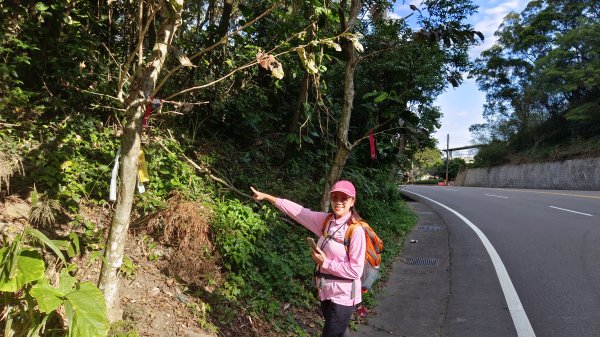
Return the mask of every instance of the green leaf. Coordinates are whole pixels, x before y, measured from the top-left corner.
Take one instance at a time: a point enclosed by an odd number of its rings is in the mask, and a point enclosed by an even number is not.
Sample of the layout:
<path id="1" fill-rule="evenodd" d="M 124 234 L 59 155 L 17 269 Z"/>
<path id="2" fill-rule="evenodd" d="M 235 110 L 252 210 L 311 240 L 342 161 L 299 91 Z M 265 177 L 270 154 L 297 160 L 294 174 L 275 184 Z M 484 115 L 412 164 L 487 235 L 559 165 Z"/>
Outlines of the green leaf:
<path id="1" fill-rule="evenodd" d="M 66 250 L 67 252 L 68 257 L 71 258 L 74 256 L 75 256 L 75 251 L 72 245 L 69 245 Z"/>
<path id="2" fill-rule="evenodd" d="M 16 263 L 16 267 L 14 277 L 8 278 L 4 274 L 0 279 L 0 291 L 11 292 L 15 292 L 22 288 L 25 285 L 43 278 L 45 270 L 45 265 L 40 253 L 33 249 L 25 249 L 17 256 Z M 0 249 L 0 255 L 6 254 L 8 250 L 6 247 Z"/>
<path id="3" fill-rule="evenodd" d="M 71 244 L 70 241 L 66 240 L 52 240 L 52 241 L 56 246 L 58 248 L 61 250 L 67 250 L 70 244 Z"/>
<path id="4" fill-rule="evenodd" d="M 35 8 L 38 12 L 44 12 L 48 10 L 49 6 L 48 6 L 41 2 L 37 2 L 39 3 L 36 3 Z"/>
<path id="5" fill-rule="evenodd" d="M 106 315 L 106 306 L 104 297 L 101 291 L 95 285 L 90 282 L 83 282 L 78 285 L 77 289 L 67 294 L 66 295 L 65 307 L 69 321 L 69 337 L 104 337 L 108 332 L 109 326 L 109 322 Z"/>
<path id="6" fill-rule="evenodd" d="M 80 245 L 79 238 L 76 232 L 74 231 L 73 231 L 69 234 L 69 238 L 72 240 L 70 244 L 69 249 L 72 251 L 74 255 L 79 255 L 80 253 Z"/>
<path id="7" fill-rule="evenodd" d="M 304 136 L 302 137 L 303 141 L 304 141 L 310 144 L 314 144 L 314 142 L 311 137 L 307 136 Z"/>
<path id="8" fill-rule="evenodd" d="M 77 282 L 77 279 L 69 275 L 67 269 L 62 269 L 59 278 L 59 282 L 58 289 L 61 293 L 66 294 L 72 290 L 75 286 Z"/>
<path id="9" fill-rule="evenodd" d="M 31 336 L 37 336 L 41 335 L 40 331 L 45 327 L 48 320 L 51 316 L 49 315 L 44 315 L 44 316 L 40 321 L 36 321 L 32 322 L 33 326 L 29 329 L 28 337 Z"/>
<path id="10" fill-rule="evenodd" d="M 31 228 L 27 228 L 27 233 L 35 237 L 41 241 L 47 246 L 54 251 L 57 256 L 66 264 L 66 260 L 64 256 L 57 245 L 56 245 L 54 241 L 49 239 L 49 238 L 39 231 L 35 229 Z"/>
<path id="11" fill-rule="evenodd" d="M 363 95 L 362 97 L 363 99 L 367 99 L 381 94 L 376 90 L 373 91 Z"/>
<path id="12" fill-rule="evenodd" d="M 374 100 L 375 103 L 380 103 L 388 98 L 389 94 L 387 92 L 383 92 L 379 94 Z"/>
<path id="13" fill-rule="evenodd" d="M 286 141 L 293 144 L 299 144 L 300 142 L 300 138 L 297 134 L 293 133 L 290 133 L 286 135 Z"/>
<path id="14" fill-rule="evenodd" d="M 45 313 L 50 313 L 57 309 L 61 305 L 63 304 L 63 299 L 64 293 L 62 293 L 57 289 L 50 285 L 46 279 L 43 279 L 31 288 L 30 294 L 37 300 L 38 306 L 41 311 Z"/>
<path id="15" fill-rule="evenodd" d="M 31 194 L 31 204 L 32 206 L 36 206 L 38 202 L 38 198 L 39 198 L 37 190 L 36 191 L 35 186 L 34 184 L 34 189 Z"/>

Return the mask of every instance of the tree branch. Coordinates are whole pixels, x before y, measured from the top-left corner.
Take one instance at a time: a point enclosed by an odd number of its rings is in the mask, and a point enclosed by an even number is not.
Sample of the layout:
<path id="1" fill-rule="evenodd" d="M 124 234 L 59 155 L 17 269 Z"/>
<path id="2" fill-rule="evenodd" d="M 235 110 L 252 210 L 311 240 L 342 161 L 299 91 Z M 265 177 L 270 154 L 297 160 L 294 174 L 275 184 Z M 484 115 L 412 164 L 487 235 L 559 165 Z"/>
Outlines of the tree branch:
<path id="1" fill-rule="evenodd" d="M 214 85 L 214 84 L 224 80 L 231 76 L 237 72 L 250 67 L 254 65 L 258 64 L 258 61 L 254 61 L 241 67 L 235 69 L 229 73 L 225 75 L 220 78 L 208 83 L 198 86 L 185 89 L 177 93 L 171 95 L 166 98 L 168 100 L 180 95 L 188 92 L 205 88 Z M 156 92 L 158 91 L 158 87 L 155 91 Z M 151 94 L 154 95 L 155 93 Z"/>
<path id="2" fill-rule="evenodd" d="M 209 168 L 205 166 L 201 166 L 196 163 L 191 159 L 184 154 L 180 155 L 194 167 L 194 168 L 210 177 L 212 179 L 226 186 L 235 192 L 250 199 L 254 199 L 251 196 L 239 190 L 229 183 L 218 177 L 213 174 Z M 166 151 L 171 154 L 173 154 L 165 145 L 160 142 L 159 141 L 159 145 Z"/>
<path id="3" fill-rule="evenodd" d="M 159 3 L 159 4 L 153 11 L 150 6 L 150 14 L 146 23 L 143 29 L 140 33 L 136 46 L 133 51 L 129 54 L 121 73 L 119 76 L 118 91 L 118 98 L 123 101 L 123 87 L 127 78 L 130 78 L 129 73 L 129 69 L 133 61 L 138 54 L 141 58 L 142 50 L 142 46 L 144 39 L 144 37 L 149 29 L 150 26 L 153 21 L 156 14 L 162 7 L 164 3 L 164 0 Z M 142 70 L 142 66 L 138 67 L 138 71 Z"/>
<path id="4" fill-rule="evenodd" d="M 353 147 L 355 146 L 362 141 L 370 137 L 368 131 L 364 136 L 355 141 L 351 146 Z M 392 121 L 392 119 L 389 119 L 389 120 L 381 124 L 376 125 L 372 130 L 376 130 L 382 127 L 388 123 Z M 390 131 L 396 129 L 396 127 L 392 128 L 391 128 L 373 133 L 374 136 L 380 134 L 382 134 L 388 131 Z"/>
<path id="5" fill-rule="evenodd" d="M 211 86 L 230 77 L 236 73 L 242 70 L 253 66 L 259 63 L 258 61 L 254 61 L 233 70 L 220 78 L 208 83 L 198 86 L 188 88 L 176 93 L 169 96 L 165 99 L 171 99 L 182 94 L 193 91 L 203 89 L 207 87 Z M 295 51 L 299 48 L 303 48 L 314 43 L 309 43 L 304 45 L 300 45 L 289 50 L 278 53 L 272 56 L 277 57 Z M 332 38 L 326 38 L 318 41 L 331 41 L 345 33 L 343 33 Z M 152 97 L 158 91 L 159 87 L 152 93 Z M 286 42 L 290 40 L 293 37 L 290 37 Z M 278 47 L 273 48 L 277 49 Z M 160 83 L 164 83 L 164 81 Z"/>
<path id="6" fill-rule="evenodd" d="M 74 86 L 73 87 L 82 92 L 90 94 L 95 95 L 112 99 L 118 101 L 122 102 L 123 101 L 118 99 L 120 98 L 101 93 L 90 91 L 85 89 L 81 89 Z"/>
<path id="7" fill-rule="evenodd" d="M 237 34 L 241 31 L 250 26 L 267 15 L 284 2 L 283 1 L 279 1 L 272 6 L 263 13 L 239 28 L 229 34 L 226 35 L 217 42 L 210 46 L 204 49 L 189 57 L 190 61 L 191 61 L 208 52 L 222 44 L 226 43 L 228 38 Z M 170 77 L 177 71 L 184 66 L 180 64 L 168 72 L 159 83 L 156 88 L 152 94 L 154 96 L 156 92 L 158 92 Z"/>

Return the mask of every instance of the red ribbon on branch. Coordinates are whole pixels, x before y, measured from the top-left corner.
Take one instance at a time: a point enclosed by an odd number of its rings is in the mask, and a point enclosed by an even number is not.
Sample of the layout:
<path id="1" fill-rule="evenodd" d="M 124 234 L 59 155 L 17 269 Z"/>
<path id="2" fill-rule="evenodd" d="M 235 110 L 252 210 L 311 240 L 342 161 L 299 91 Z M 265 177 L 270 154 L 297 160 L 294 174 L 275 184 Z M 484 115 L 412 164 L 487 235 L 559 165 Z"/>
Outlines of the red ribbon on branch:
<path id="1" fill-rule="evenodd" d="M 374 160 L 376 159 L 375 142 L 374 136 L 372 132 L 372 130 L 370 130 L 369 133 L 370 151 L 371 155 L 371 159 Z"/>
<path id="2" fill-rule="evenodd" d="M 148 119 L 149 119 L 152 112 L 158 110 L 162 104 L 163 100 L 161 99 L 153 98 L 151 96 L 147 103 L 146 108 L 145 114 L 143 120 L 143 127 L 147 126 Z"/>

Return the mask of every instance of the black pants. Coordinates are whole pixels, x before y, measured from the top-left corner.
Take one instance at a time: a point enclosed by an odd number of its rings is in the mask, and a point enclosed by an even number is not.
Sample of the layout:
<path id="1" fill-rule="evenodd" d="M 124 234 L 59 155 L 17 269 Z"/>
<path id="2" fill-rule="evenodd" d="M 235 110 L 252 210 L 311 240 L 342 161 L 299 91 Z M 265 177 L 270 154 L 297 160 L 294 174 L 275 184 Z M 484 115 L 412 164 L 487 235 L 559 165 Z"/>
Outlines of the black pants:
<path id="1" fill-rule="evenodd" d="M 334 303 L 329 300 L 321 301 L 321 307 L 325 321 L 325 323 L 321 337 L 348 337 L 348 328 L 349 322 L 355 309 L 355 306 L 345 306 Z"/>

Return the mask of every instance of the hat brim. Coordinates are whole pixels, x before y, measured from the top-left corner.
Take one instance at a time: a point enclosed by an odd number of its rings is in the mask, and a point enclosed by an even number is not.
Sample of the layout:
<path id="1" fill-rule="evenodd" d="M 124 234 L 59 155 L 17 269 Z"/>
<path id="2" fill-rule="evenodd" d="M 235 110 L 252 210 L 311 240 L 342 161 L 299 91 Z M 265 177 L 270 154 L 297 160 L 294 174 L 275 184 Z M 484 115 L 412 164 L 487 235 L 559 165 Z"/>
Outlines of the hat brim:
<path id="1" fill-rule="evenodd" d="M 330 194 L 335 192 L 339 192 L 343 193 L 348 196 L 351 197 L 355 197 L 355 195 L 351 192 L 345 189 L 334 189 L 330 191 Z"/>

